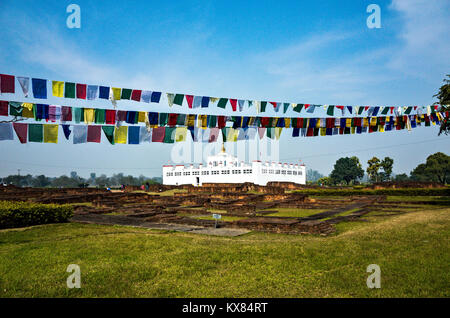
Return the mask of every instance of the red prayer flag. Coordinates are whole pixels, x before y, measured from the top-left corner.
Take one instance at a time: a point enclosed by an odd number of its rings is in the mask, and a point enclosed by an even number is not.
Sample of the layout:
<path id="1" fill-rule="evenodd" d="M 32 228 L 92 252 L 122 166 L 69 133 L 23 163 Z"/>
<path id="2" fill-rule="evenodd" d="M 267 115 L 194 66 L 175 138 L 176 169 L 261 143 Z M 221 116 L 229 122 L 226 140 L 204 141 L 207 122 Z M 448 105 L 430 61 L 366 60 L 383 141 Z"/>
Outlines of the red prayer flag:
<path id="1" fill-rule="evenodd" d="M 237 110 L 237 99 L 229 99 L 230 103 L 234 112 L 235 111 Z"/>
<path id="2" fill-rule="evenodd" d="M 270 118 L 268 117 L 262 117 L 260 120 L 260 122 L 262 127 L 267 127 L 268 123 L 269 125 Z"/>
<path id="3" fill-rule="evenodd" d="M 87 142 L 93 142 L 100 143 L 101 139 L 101 126 L 99 125 L 88 125 L 87 138 Z"/>
<path id="4" fill-rule="evenodd" d="M 142 90 L 134 90 L 132 91 L 131 100 L 132 100 L 140 102 L 141 98 Z"/>
<path id="5" fill-rule="evenodd" d="M 169 115 L 168 124 L 170 126 L 176 126 L 177 122 L 177 120 L 178 114 L 174 113 L 170 113 Z"/>
<path id="6" fill-rule="evenodd" d="M 314 128 L 310 127 L 307 129 L 307 133 L 306 136 L 309 137 L 314 136 Z"/>
<path id="7" fill-rule="evenodd" d="M 274 108 L 278 107 L 277 106 L 277 102 L 268 102 L 273 105 Z"/>
<path id="8" fill-rule="evenodd" d="M 335 118 L 326 118 L 326 128 L 334 128 L 335 120 Z"/>
<path id="9" fill-rule="evenodd" d="M 72 107 L 66 106 L 62 106 L 61 109 L 61 121 L 72 121 Z"/>
<path id="10" fill-rule="evenodd" d="M 25 143 L 27 142 L 28 128 L 28 124 L 24 123 L 13 123 L 13 127 L 19 140 L 21 143 Z"/>
<path id="11" fill-rule="evenodd" d="M 185 95 L 186 101 L 187 99 L 188 107 L 191 108 L 192 108 L 193 100 L 193 95 Z"/>
<path id="12" fill-rule="evenodd" d="M 165 133 L 165 127 L 155 127 L 157 128 L 153 128 L 152 133 L 152 142 L 162 142 L 164 141 Z"/>
<path id="13" fill-rule="evenodd" d="M 217 117 L 218 121 L 218 128 L 224 128 L 226 125 L 226 117 L 224 116 L 219 116 Z"/>
<path id="14" fill-rule="evenodd" d="M 105 114 L 105 118 L 106 124 L 110 125 L 114 125 L 116 121 L 116 111 L 114 110 L 106 110 Z"/>
<path id="15" fill-rule="evenodd" d="M 76 87 L 76 95 L 78 99 L 86 99 L 86 91 L 87 85 L 85 84 L 78 84 L 77 82 Z"/>
<path id="16" fill-rule="evenodd" d="M 126 121 L 127 117 L 127 111 L 119 110 L 117 111 L 116 120 L 119 121 Z"/>
<path id="17" fill-rule="evenodd" d="M 8 116 L 8 105 L 9 105 L 8 101 L 0 101 L 0 116 Z"/>
<path id="18" fill-rule="evenodd" d="M 1 93 L 15 93 L 15 77 L 11 75 L 1 74 L 0 75 L 0 89 Z"/>

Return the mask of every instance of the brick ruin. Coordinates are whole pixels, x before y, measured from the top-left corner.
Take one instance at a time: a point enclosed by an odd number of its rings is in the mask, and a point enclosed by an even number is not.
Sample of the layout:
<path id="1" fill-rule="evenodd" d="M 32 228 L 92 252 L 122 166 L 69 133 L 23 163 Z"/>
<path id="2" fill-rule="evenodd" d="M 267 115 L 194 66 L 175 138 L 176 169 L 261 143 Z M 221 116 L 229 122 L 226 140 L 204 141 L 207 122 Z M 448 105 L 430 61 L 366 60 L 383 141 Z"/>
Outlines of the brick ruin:
<path id="1" fill-rule="evenodd" d="M 206 184 L 202 187 L 182 186 L 151 185 L 147 192 L 141 191 L 139 187 L 126 187 L 124 191 L 108 191 L 104 189 L 90 188 L 57 189 L 51 188 L 19 188 L 12 186 L 0 187 L 0 200 L 29 201 L 39 203 L 72 204 L 74 208 L 74 220 L 89 220 L 94 221 L 102 215 L 121 224 L 135 225 L 142 222 L 191 225 L 206 227 L 214 227 L 215 220 L 196 218 L 192 216 L 209 216 L 213 213 L 219 213 L 225 216 L 239 217 L 234 221 L 220 221 L 220 227 L 239 228 L 260 231 L 295 234 L 308 234 L 328 235 L 335 232 L 334 224 L 345 221 L 355 221 L 371 211 L 389 208 L 395 210 L 402 202 L 393 203 L 385 200 L 385 196 L 353 196 L 338 198 L 312 198 L 302 193 L 289 191 L 300 187 L 298 185 L 273 183 L 266 186 L 260 186 L 248 183 L 241 184 Z M 270 216 L 266 214 L 276 214 L 280 208 L 303 209 L 311 210 L 311 215 L 303 217 Z M 433 204 L 433 202 L 422 202 L 414 201 L 414 204 Z M 167 193 L 176 188 L 178 192 Z"/>

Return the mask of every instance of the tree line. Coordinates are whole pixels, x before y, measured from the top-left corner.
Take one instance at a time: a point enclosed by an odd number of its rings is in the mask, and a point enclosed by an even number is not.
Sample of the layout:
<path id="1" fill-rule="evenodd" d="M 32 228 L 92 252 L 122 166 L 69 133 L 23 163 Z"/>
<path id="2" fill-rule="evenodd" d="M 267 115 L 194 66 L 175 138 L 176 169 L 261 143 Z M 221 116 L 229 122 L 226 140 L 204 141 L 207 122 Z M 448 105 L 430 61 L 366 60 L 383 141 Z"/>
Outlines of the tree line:
<path id="1" fill-rule="evenodd" d="M 44 175 L 33 176 L 29 174 L 27 175 L 12 175 L 2 178 L 2 184 L 10 184 L 21 187 L 48 187 L 65 188 L 86 187 L 90 186 L 101 187 L 114 187 L 124 185 L 133 185 L 138 186 L 148 184 L 162 183 L 162 179 L 157 177 L 153 178 L 149 178 L 142 175 L 138 177 L 135 177 L 131 175 L 125 175 L 122 173 L 114 174 L 113 176 L 109 177 L 104 174 L 97 176 L 96 173 L 90 173 L 90 178 L 84 178 L 78 175 L 76 171 L 71 171 L 70 176 L 64 175 L 57 177 L 48 177 Z"/>
<path id="2" fill-rule="evenodd" d="M 356 156 L 340 158 L 336 162 L 330 175 L 321 178 L 317 180 L 317 184 L 326 186 L 331 185 L 351 185 L 360 184 L 366 172 L 369 180 L 371 182 L 385 182 L 389 181 L 402 182 L 408 181 L 427 182 L 436 182 L 444 184 L 448 184 L 450 180 L 450 157 L 442 152 L 438 152 L 429 156 L 424 163 L 419 164 L 413 171 L 411 171 L 409 176 L 405 173 L 392 176 L 394 161 L 391 157 L 386 157 L 381 160 L 376 157 L 371 158 L 367 163 L 366 171 L 362 167 L 362 165 Z"/>

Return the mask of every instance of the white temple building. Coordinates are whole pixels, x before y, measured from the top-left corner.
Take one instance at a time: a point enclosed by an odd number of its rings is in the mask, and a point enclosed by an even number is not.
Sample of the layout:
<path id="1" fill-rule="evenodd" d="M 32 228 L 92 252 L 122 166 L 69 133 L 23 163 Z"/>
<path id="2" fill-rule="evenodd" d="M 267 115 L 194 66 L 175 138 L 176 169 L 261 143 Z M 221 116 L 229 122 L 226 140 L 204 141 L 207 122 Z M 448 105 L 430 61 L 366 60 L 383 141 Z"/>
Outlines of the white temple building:
<path id="1" fill-rule="evenodd" d="M 291 182 L 299 184 L 306 184 L 306 170 L 305 165 L 283 163 L 263 162 L 256 160 L 249 164 L 243 162 L 239 162 L 237 158 L 225 152 L 224 146 L 222 152 L 214 156 L 208 156 L 206 166 L 200 164 L 196 167 L 192 164 L 188 166 L 182 165 L 163 165 L 163 185 L 184 185 L 191 184 L 195 186 L 200 186 L 204 183 L 241 183 L 248 182 L 264 186 L 269 182 Z"/>

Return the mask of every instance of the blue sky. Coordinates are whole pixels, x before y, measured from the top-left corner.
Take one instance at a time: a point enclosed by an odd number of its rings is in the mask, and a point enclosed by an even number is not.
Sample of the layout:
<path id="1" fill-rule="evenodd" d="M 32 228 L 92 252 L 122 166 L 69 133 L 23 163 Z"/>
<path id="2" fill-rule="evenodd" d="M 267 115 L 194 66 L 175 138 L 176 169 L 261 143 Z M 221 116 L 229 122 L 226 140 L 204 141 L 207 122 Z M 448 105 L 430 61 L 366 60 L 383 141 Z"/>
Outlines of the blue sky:
<path id="1" fill-rule="evenodd" d="M 94 84 L 200 95 L 274 101 L 345 105 L 428 105 L 436 101 L 433 96 L 450 70 L 450 43 L 448 39 L 450 4 L 447 0 L 339 1 L 91 1 L 34 1 L 6 0 L 0 2 L 0 73 Z M 107 143 L 74 145 L 64 140 L 61 131 L 59 144 L 19 144 L 17 140 L 0 142 L 2 176 L 18 172 L 56 176 L 75 170 L 82 175 L 122 172 L 136 175 L 161 176 L 161 165 L 170 161 L 171 145 L 157 144 L 112 146 Z M 295 162 L 302 160 L 308 167 L 328 175 L 336 160 L 343 156 L 357 155 L 365 167 L 372 156 L 394 158 L 394 173 L 408 173 L 429 155 L 438 151 L 449 153 L 450 140 L 448 136 L 437 136 L 438 126 L 428 128 L 420 127 L 410 132 L 405 131 L 343 136 L 307 138 L 291 138 L 289 129 L 283 132 L 280 144 L 280 160 Z M 81 6 L 81 29 L 68 29 L 66 8 L 71 2 Z M 381 6 L 381 29 L 368 29 L 366 8 L 371 2 Z M 119 109 L 170 111 L 166 103 L 146 105 L 119 100 Z M 111 108 L 104 102 L 91 102 L 50 98 L 48 102 L 60 105 Z M 210 114 L 231 114 L 217 109 L 209 109 Z M 228 145 L 229 152 L 241 145 Z M 185 107 L 171 110 L 185 112 Z M 25 100 L 17 93 L 16 99 Z M 286 116 L 297 115 L 291 111 Z"/>

